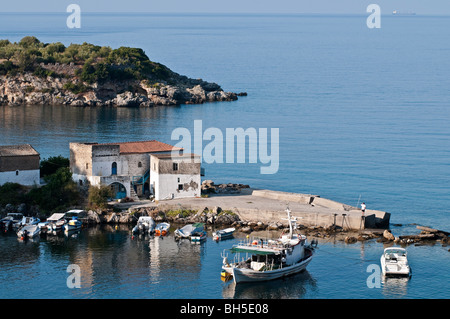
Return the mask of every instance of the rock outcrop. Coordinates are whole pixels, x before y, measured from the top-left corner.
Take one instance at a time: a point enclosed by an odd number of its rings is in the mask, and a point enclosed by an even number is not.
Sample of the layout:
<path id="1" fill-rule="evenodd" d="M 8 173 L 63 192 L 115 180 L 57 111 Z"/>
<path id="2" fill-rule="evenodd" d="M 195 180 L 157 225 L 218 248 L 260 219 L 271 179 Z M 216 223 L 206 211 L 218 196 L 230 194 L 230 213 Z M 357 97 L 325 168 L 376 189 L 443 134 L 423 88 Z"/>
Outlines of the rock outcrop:
<path id="1" fill-rule="evenodd" d="M 13 75 L 0 75 L 0 105 L 41 105 L 45 104 L 56 105 L 87 106 L 151 107 L 156 106 L 166 106 L 182 104 L 198 104 L 206 102 L 231 101 L 237 100 L 239 94 L 223 91 L 218 84 L 204 81 L 200 79 L 191 79 L 173 72 L 170 73 L 170 78 L 161 82 L 151 83 L 147 80 L 139 80 L 109 81 L 90 84 L 82 82 L 75 74 L 74 69 L 82 67 L 75 65 L 67 65 L 41 64 L 41 68 L 58 72 L 58 76 L 39 77 L 30 72 Z"/>

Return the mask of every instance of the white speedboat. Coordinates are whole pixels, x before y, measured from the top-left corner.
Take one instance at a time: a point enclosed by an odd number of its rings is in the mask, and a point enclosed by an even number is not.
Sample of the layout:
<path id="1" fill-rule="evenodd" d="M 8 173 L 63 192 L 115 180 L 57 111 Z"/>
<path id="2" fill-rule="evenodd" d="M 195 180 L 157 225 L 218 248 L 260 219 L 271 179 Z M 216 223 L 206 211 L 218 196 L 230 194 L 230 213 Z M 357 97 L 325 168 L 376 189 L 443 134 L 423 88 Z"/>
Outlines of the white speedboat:
<path id="1" fill-rule="evenodd" d="M 170 226 L 170 224 L 165 222 L 163 222 L 156 225 L 155 231 L 155 235 L 158 236 L 164 236 L 168 234 Z"/>
<path id="2" fill-rule="evenodd" d="M 228 228 L 216 231 L 217 232 L 213 232 L 213 239 L 215 240 L 219 240 L 231 237 L 235 231 L 235 229 L 233 226 L 232 228 Z"/>
<path id="3" fill-rule="evenodd" d="M 175 237 L 180 238 L 187 238 L 189 239 L 192 234 L 203 231 L 204 227 L 204 224 L 202 223 L 196 223 L 194 224 L 189 224 L 184 226 L 184 227 L 177 229 L 174 231 Z"/>
<path id="4" fill-rule="evenodd" d="M 411 270 L 408 262 L 406 249 L 397 247 L 390 247 L 385 249 L 382 256 L 381 255 L 380 261 L 383 275 L 388 276 L 411 276 Z"/>
<path id="5" fill-rule="evenodd" d="M 296 218 L 291 218 L 290 211 L 291 210 L 287 209 L 289 228 L 289 234 L 282 234 L 280 238 L 273 240 L 266 240 L 262 239 L 256 240 L 247 240 L 236 245 L 230 251 L 235 254 L 235 260 L 231 263 L 228 262 L 228 258 L 224 253 L 222 270 L 232 276 L 235 283 L 273 280 L 304 271 L 314 255 L 314 249 L 318 242 L 314 241 L 310 244 L 307 243 L 307 237 L 294 232 L 296 224 Z M 239 256 L 244 253 L 248 256 L 242 260 Z"/>
<path id="6" fill-rule="evenodd" d="M 28 238 L 33 238 L 40 235 L 40 229 L 38 225 L 36 224 L 34 225 L 27 225 L 20 228 L 17 233 L 17 236 L 23 240 L 30 239 Z"/>
<path id="7" fill-rule="evenodd" d="M 30 216 L 24 216 L 21 220 L 13 225 L 13 227 L 17 228 L 17 229 L 22 227 L 25 226 L 32 225 L 36 225 L 40 223 L 40 219 L 36 217 Z"/>
<path id="8" fill-rule="evenodd" d="M 151 216 L 140 216 L 138 220 L 137 225 L 132 229 L 132 233 L 134 234 L 139 233 L 146 233 L 153 234 L 155 230 L 156 225 L 155 222 Z"/>

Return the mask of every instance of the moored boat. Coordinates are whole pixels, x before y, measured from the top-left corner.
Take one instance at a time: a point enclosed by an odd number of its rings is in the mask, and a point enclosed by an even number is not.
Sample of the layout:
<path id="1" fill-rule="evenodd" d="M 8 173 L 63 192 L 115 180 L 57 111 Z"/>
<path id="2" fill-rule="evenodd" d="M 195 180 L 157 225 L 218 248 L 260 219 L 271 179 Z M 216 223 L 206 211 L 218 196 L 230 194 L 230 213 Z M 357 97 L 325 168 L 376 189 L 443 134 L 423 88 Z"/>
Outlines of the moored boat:
<path id="1" fill-rule="evenodd" d="M 235 228 L 233 226 L 232 228 L 228 228 L 219 230 L 215 232 L 213 232 L 213 239 L 215 240 L 219 240 L 232 237 L 234 232 L 235 232 Z"/>
<path id="2" fill-rule="evenodd" d="M 0 221 L 0 226 L 5 232 L 12 229 L 14 224 L 19 223 L 23 218 L 23 214 L 21 213 L 8 213 L 6 217 L 2 218 Z"/>
<path id="3" fill-rule="evenodd" d="M 306 269 L 307 266 L 312 260 L 317 242 L 313 240 L 309 245 L 306 236 L 294 233 L 296 222 L 296 218 L 291 218 L 290 211 L 291 210 L 287 209 L 289 228 L 289 234 L 282 234 L 280 238 L 273 240 L 266 240 L 262 239 L 256 240 L 247 240 L 234 246 L 230 251 L 236 254 L 234 262 L 230 263 L 226 254 L 223 255 L 223 264 L 222 269 L 227 273 L 232 275 L 235 283 L 261 281 L 266 281 L 276 279 L 298 273 Z M 241 259 L 239 255 L 245 253 L 248 258 Z"/>
<path id="4" fill-rule="evenodd" d="M 23 216 L 23 218 L 18 222 L 14 224 L 13 225 L 14 228 L 18 229 L 24 226 L 35 225 L 39 224 L 40 223 L 40 219 L 36 217 L 32 216 Z"/>
<path id="5" fill-rule="evenodd" d="M 156 225 L 155 231 L 155 235 L 158 236 L 164 236 L 168 234 L 170 226 L 170 224 L 165 222 L 163 222 Z"/>
<path id="6" fill-rule="evenodd" d="M 185 238 L 189 239 L 192 234 L 203 231 L 204 227 L 204 224 L 202 223 L 196 223 L 192 224 L 189 224 L 184 226 L 184 227 L 176 229 L 174 232 L 176 238 Z"/>
<path id="7" fill-rule="evenodd" d="M 62 226 L 65 232 L 73 231 L 76 230 L 80 230 L 82 226 L 82 222 L 78 219 L 80 215 L 85 211 L 81 210 L 68 210 L 64 215 L 65 224 Z"/>
<path id="8" fill-rule="evenodd" d="M 202 231 L 192 233 L 190 237 L 191 242 L 195 243 L 199 243 L 207 239 L 207 235 L 206 231 L 202 230 Z"/>
<path id="9" fill-rule="evenodd" d="M 138 221 L 135 227 L 133 227 L 132 232 L 133 234 L 140 233 L 145 234 L 143 233 L 153 234 L 155 231 L 155 222 L 151 216 L 143 216 L 139 217 Z"/>
<path id="10" fill-rule="evenodd" d="M 397 247 L 390 247 L 385 249 L 380 259 L 381 266 L 383 275 L 388 276 L 411 276 L 411 270 L 408 262 L 406 249 Z"/>
<path id="11" fill-rule="evenodd" d="M 17 231 L 17 235 L 20 239 L 24 240 L 38 236 L 40 233 L 40 229 L 38 225 L 36 224 L 32 225 L 27 225 L 22 227 Z"/>

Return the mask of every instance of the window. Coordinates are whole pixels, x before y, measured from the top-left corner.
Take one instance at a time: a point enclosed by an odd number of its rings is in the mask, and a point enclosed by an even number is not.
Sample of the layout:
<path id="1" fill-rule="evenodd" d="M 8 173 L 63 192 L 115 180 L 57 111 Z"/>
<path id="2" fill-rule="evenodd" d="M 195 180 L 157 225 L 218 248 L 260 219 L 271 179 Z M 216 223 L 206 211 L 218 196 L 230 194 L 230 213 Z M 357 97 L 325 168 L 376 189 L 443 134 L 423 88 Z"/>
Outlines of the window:
<path id="1" fill-rule="evenodd" d="M 138 162 L 138 167 L 141 168 L 142 166 L 142 162 Z"/>
<path id="2" fill-rule="evenodd" d="M 176 171 L 178 170 L 178 163 L 173 163 L 173 170 Z"/>
<path id="3" fill-rule="evenodd" d="M 117 163 L 115 162 L 113 162 L 112 165 L 111 175 L 117 175 Z"/>
<path id="4" fill-rule="evenodd" d="M 183 184 L 178 184 L 178 190 L 181 190 L 179 191 L 183 190 Z"/>
<path id="5" fill-rule="evenodd" d="M 177 178 L 178 183 L 180 183 L 180 178 Z"/>
<path id="6" fill-rule="evenodd" d="M 87 162 L 86 164 L 86 170 L 90 169 L 89 168 L 89 164 Z"/>
<path id="7" fill-rule="evenodd" d="M 19 174 L 19 170 L 16 170 L 16 176 L 20 175 Z"/>

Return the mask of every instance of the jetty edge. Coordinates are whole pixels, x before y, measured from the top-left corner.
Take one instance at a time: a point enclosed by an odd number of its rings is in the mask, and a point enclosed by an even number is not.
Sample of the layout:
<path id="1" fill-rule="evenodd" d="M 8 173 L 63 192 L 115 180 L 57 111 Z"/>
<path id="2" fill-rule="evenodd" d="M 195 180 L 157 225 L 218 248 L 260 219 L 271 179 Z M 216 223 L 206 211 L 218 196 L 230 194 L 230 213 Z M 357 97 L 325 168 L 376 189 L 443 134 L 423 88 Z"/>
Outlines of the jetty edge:
<path id="1" fill-rule="evenodd" d="M 160 212 L 180 211 L 184 210 L 192 212 L 190 218 L 182 217 L 180 222 L 195 221 L 194 215 L 205 211 L 226 212 L 239 218 L 229 218 L 232 223 L 238 221 L 246 223 L 254 222 L 268 225 L 276 223 L 285 227 L 283 220 L 287 205 L 292 212 L 292 215 L 299 218 L 298 223 L 306 227 L 341 228 L 345 230 L 388 229 L 390 220 L 390 213 L 376 210 L 366 210 L 364 219 L 362 216 L 362 211 L 356 207 L 344 204 L 315 195 L 285 192 L 261 189 L 243 188 L 238 193 L 230 194 L 211 194 L 207 197 L 183 198 L 157 202 L 145 201 L 122 203 L 113 203 L 114 209 L 127 209 L 129 213 L 143 209 L 148 209 Z"/>

